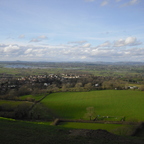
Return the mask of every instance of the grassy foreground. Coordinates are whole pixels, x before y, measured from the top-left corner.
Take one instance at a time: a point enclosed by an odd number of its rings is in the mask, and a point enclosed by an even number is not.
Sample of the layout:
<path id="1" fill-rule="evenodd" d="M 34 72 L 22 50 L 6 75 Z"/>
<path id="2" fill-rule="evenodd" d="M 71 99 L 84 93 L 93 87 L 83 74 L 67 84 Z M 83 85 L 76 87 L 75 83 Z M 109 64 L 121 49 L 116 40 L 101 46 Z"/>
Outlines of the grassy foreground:
<path id="1" fill-rule="evenodd" d="M 118 143 L 121 144 L 129 144 L 127 143 L 133 144 L 140 143 L 138 144 L 143 144 L 143 140 L 141 139 L 134 138 L 128 137 L 124 137 L 118 136 L 102 131 L 99 133 L 95 131 L 89 131 L 89 134 L 93 134 L 91 135 L 86 135 L 85 136 L 86 132 L 85 130 L 80 133 L 79 132 L 81 131 L 75 131 L 77 132 L 73 133 L 75 135 L 70 135 L 70 131 L 71 132 L 76 130 L 72 129 L 50 126 L 46 124 L 21 121 L 17 121 L 12 119 L 4 119 L 0 117 L 0 143 L 3 144 L 68 144 L 95 144 L 105 144 L 105 143 L 110 144 L 114 144 Z M 83 135 L 78 135 L 81 134 Z"/>
<path id="2" fill-rule="evenodd" d="M 122 90 L 104 90 L 102 91 L 79 92 L 69 92 L 53 93 L 48 96 L 44 99 L 41 102 L 58 115 L 63 118 L 74 119 L 83 119 L 86 112 L 86 108 L 89 107 L 94 107 L 96 115 L 114 117 L 112 121 L 124 116 L 126 119 L 126 121 L 144 121 L 143 108 L 144 110 L 144 92 L 140 91 Z"/>
<path id="3" fill-rule="evenodd" d="M 59 131 L 56 127 L 50 126 L 47 125 L 27 122 L 17 121 L 2 119 L 0 117 L 0 143 L 3 144 L 47 144 L 52 144 L 65 143 L 66 140 L 67 142 L 67 138 L 65 136 L 67 132 L 64 128 L 60 135 L 58 135 Z M 71 143 L 70 140 L 69 143 Z"/>

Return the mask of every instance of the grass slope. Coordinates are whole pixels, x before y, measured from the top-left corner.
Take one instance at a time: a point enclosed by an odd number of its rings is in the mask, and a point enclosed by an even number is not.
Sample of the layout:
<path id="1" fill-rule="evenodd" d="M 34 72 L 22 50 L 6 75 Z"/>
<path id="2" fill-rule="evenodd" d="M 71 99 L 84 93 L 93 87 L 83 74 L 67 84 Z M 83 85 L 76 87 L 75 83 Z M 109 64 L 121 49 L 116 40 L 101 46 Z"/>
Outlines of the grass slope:
<path id="1" fill-rule="evenodd" d="M 104 143 L 111 144 L 117 144 L 115 143 L 124 144 L 129 144 L 127 143 L 133 144 L 140 143 L 138 144 L 143 144 L 143 140 L 125 137 L 122 137 L 118 136 L 102 131 L 99 132 L 99 133 L 96 131 L 89 131 L 88 135 L 87 136 L 87 131 L 76 131 L 65 128 L 60 128 L 43 124 L 39 124 L 31 122 L 18 121 L 6 119 L 4 119 L 0 117 L 0 143 L 3 144 L 68 144 L 66 143 L 71 144 L 97 144 L 95 143 L 102 144 L 106 144 Z M 74 136 L 70 135 L 69 135 L 71 130 L 72 132 L 73 131 Z"/>
<path id="2" fill-rule="evenodd" d="M 27 122 L 16 121 L 12 121 L 0 119 L 0 143 L 3 144 L 47 144 L 53 144 L 60 143 L 66 141 L 65 134 L 66 133 L 63 129 L 64 132 L 61 132 L 61 135 L 58 135 L 58 130 L 54 127 L 46 125 L 40 124 L 31 123 Z"/>
<path id="3" fill-rule="evenodd" d="M 78 119 L 83 118 L 87 107 L 94 107 L 97 115 L 106 116 L 111 116 L 120 117 L 125 116 L 127 121 L 128 120 L 133 120 L 144 121 L 144 116 L 142 112 L 144 108 L 144 93 L 140 91 L 120 90 L 105 90 L 101 91 L 81 92 L 69 92 L 55 93 L 51 94 L 45 98 L 42 102 L 45 105 L 52 110 L 58 115 L 63 118 Z"/>

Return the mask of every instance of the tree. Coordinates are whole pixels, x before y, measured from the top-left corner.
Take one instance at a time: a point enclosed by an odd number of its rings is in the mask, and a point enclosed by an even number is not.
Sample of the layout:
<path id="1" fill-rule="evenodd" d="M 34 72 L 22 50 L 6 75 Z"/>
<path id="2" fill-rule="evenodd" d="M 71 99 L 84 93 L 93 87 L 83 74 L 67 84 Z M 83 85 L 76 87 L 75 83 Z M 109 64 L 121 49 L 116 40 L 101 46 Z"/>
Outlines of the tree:
<path id="1" fill-rule="evenodd" d="M 85 118 L 89 118 L 91 120 L 95 118 L 96 116 L 95 110 L 94 107 L 87 107 L 86 110 L 87 112 L 85 114 Z"/>
<path id="2" fill-rule="evenodd" d="M 55 85 L 57 84 L 53 84 L 49 86 L 48 86 L 47 90 L 50 91 L 54 92 L 58 92 L 59 90 L 59 88 Z"/>
<path id="3" fill-rule="evenodd" d="M 139 89 L 142 91 L 144 91 L 144 85 L 141 85 Z"/>
<path id="4" fill-rule="evenodd" d="M 8 95 L 8 99 L 17 99 L 17 91 L 14 89 L 13 89 L 9 91 Z"/>
<path id="5" fill-rule="evenodd" d="M 82 83 L 76 83 L 75 86 L 75 90 L 77 91 L 81 91 L 82 89 Z"/>
<path id="6" fill-rule="evenodd" d="M 20 87 L 18 91 L 18 96 L 21 96 L 31 94 L 31 90 L 28 85 L 24 85 Z"/>
<path id="7" fill-rule="evenodd" d="M 110 80 L 108 81 L 104 81 L 102 84 L 102 88 L 105 89 L 116 89 L 114 88 L 120 89 L 124 89 L 127 83 L 121 80 Z"/>
<path id="8" fill-rule="evenodd" d="M 62 91 L 65 91 L 63 92 L 67 91 L 66 85 L 64 83 L 62 86 Z"/>
<path id="9" fill-rule="evenodd" d="M 20 119 L 27 118 L 29 111 L 29 110 L 32 105 L 33 104 L 28 102 L 25 102 L 21 103 L 16 107 L 14 111 L 15 115 L 15 119 L 16 118 Z"/>
<path id="10" fill-rule="evenodd" d="M 87 90 L 91 90 L 92 88 L 92 84 L 90 83 L 88 83 L 84 85 L 84 88 Z"/>

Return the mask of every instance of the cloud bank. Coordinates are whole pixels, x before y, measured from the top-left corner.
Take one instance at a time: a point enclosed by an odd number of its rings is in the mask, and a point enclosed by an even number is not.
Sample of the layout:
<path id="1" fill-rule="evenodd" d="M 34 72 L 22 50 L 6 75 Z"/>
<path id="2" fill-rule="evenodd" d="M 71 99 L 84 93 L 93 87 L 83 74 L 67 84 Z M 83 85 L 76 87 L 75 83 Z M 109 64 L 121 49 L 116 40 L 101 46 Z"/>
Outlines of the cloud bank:
<path id="1" fill-rule="evenodd" d="M 7 60 L 8 57 L 14 60 L 25 60 L 36 61 L 40 60 L 45 61 L 100 61 L 125 61 L 129 60 L 138 61 L 144 61 L 144 47 L 139 47 L 137 46 L 141 46 L 142 43 L 137 40 L 137 38 L 133 37 L 128 37 L 125 39 L 120 39 L 113 42 L 111 42 L 107 41 L 99 45 L 95 46 L 85 41 L 69 42 L 67 44 L 59 45 L 51 45 L 39 46 L 29 45 L 25 46 L 13 44 L 13 45 L 0 44 L 0 57 L 3 57 L 2 60 Z"/>

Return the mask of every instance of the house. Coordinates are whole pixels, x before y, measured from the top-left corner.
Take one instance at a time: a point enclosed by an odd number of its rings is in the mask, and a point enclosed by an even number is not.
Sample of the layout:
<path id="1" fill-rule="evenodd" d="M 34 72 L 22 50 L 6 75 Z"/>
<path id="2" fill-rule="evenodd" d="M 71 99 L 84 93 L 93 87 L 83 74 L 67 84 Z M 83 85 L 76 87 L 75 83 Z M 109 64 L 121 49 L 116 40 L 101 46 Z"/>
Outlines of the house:
<path id="1" fill-rule="evenodd" d="M 44 87 L 45 85 L 46 87 L 50 85 L 50 83 L 44 83 Z"/>
<path id="2" fill-rule="evenodd" d="M 98 87 L 99 85 L 100 84 L 95 84 L 95 87 Z"/>
<path id="3" fill-rule="evenodd" d="M 136 86 L 128 86 L 128 89 L 138 89 L 138 87 Z"/>

